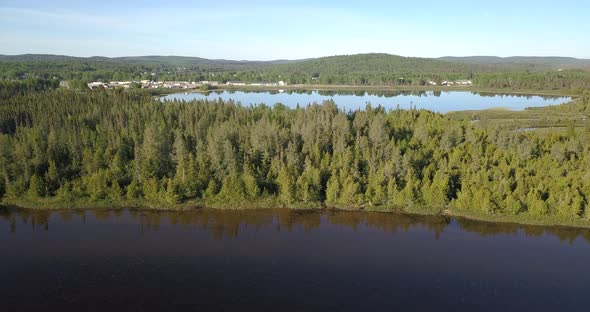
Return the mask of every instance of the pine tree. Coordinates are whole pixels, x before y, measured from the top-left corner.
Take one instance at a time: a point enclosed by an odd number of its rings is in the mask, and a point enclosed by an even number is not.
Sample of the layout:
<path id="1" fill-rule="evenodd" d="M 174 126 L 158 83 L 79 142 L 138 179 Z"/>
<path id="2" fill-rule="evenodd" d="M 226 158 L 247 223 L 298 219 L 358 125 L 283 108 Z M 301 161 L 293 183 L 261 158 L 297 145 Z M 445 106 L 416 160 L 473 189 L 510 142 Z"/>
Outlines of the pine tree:
<path id="1" fill-rule="evenodd" d="M 108 181 L 109 181 L 107 172 L 103 169 L 101 169 L 96 172 L 83 178 L 84 185 L 86 190 L 89 195 L 91 200 L 96 201 L 102 200 L 106 198 L 109 192 Z"/>
<path id="2" fill-rule="evenodd" d="M 419 183 L 415 178 L 411 177 L 406 181 L 406 184 L 402 190 L 398 192 L 394 195 L 393 200 L 395 205 L 403 208 L 408 207 L 416 206 L 420 203 L 420 199 L 418 195 L 419 189 Z"/>
<path id="3" fill-rule="evenodd" d="M 373 205 L 380 205 L 386 203 L 387 199 L 387 191 L 386 178 L 382 169 L 381 169 L 375 173 L 369 175 L 366 192 L 365 193 L 365 197 L 368 202 Z"/>
<path id="4" fill-rule="evenodd" d="M 120 201 L 122 198 L 122 190 L 117 180 L 116 179 L 111 182 L 111 186 L 109 189 L 108 194 L 108 198 L 115 202 Z"/>
<path id="5" fill-rule="evenodd" d="M 47 171 L 45 175 L 45 180 L 47 189 L 47 193 L 50 195 L 54 195 L 57 190 L 60 186 L 60 178 L 57 166 L 54 160 L 50 159 L 49 162 L 49 166 Z"/>
<path id="6" fill-rule="evenodd" d="M 256 199 L 260 196 L 260 192 L 256 178 L 252 172 L 253 171 L 248 168 L 247 168 L 242 175 L 242 184 L 243 182 L 246 197 L 250 199 Z"/>
<path id="7" fill-rule="evenodd" d="M 321 178 L 319 169 L 315 168 L 309 159 L 306 160 L 305 168 L 301 175 L 297 180 L 296 185 L 296 193 L 299 200 L 305 203 L 312 203 L 320 201 L 321 183 Z"/>
<path id="8" fill-rule="evenodd" d="M 148 201 L 157 203 L 161 201 L 160 186 L 159 180 L 154 177 L 152 177 L 148 179 L 142 184 L 142 189 L 144 196 Z"/>
<path id="9" fill-rule="evenodd" d="M 168 179 L 166 185 L 166 192 L 165 199 L 167 203 L 172 204 L 176 204 L 180 203 L 182 199 L 180 187 L 175 181 L 174 179 Z"/>
<path id="10" fill-rule="evenodd" d="M 339 198 L 339 203 L 348 206 L 357 206 L 363 203 L 364 199 L 361 192 L 359 183 L 355 181 L 350 175 L 343 182 L 342 187 L 342 191 Z"/>
<path id="11" fill-rule="evenodd" d="M 527 212 L 532 215 L 536 216 L 540 216 L 547 215 L 548 211 L 547 203 L 542 199 L 537 190 L 530 190 L 526 198 L 526 202 Z"/>
<path id="12" fill-rule="evenodd" d="M 342 189 L 339 176 L 337 172 L 333 172 L 329 179 L 327 183 L 326 194 L 326 201 L 329 203 L 336 203 L 340 201 L 340 193 Z"/>
<path id="13" fill-rule="evenodd" d="M 131 200 L 134 199 L 138 199 L 142 197 L 143 196 L 140 184 L 138 183 L 136 179 L 132 179 L 131 183 L 127 186 L 126 197 L 126 198 Z"/>
<path id="14" fill-rule="evenodd" d="M 32 198 L 36 198 L 45 196 L 46 188 L 45 184 L 42 178 L 35 174 L 31 176 L 29 183 L 28 196 Z"/>
<path id="15" fill-rule="evenodd" d="M 523 211 L 524 207 L 522 201 L 514 196 L 511 192 L 506 197 L 504 201 L 505 212 L 506 211 L 514 215 L 518 214 Z"/>
<path id="16" fill-rule="evenodd" d="M 422 193 L 425 204 L 430 206 L 439 207 L 444 207 L 448 204 L 449 200 L 448 196 L 449 192 L 449 180 L 447 175 L 439 171 L 435 175 L 433 179 L 430 183 L 424 183 L 422 187 Z"/>
<path id="17" fill-rule="evenodd" d="M 219 189 L 218 185 L 214 179 L 210 179 L 212 180 L 209 180 L 207 187 L 204 193 L 204 198 L 206 198 L 210 199 L 215 197 L 219 191 Z"/>
<path id="18" fill-rule="evenodd" d="M 283 203 L 288 204 L 294 202 L 295 198 L 295 186 L 294 179 L 290 171 L 287 166 L 283 166 L 280 170 L 277 179 L 277 183 L 279 186 L 279 198 Z"/>

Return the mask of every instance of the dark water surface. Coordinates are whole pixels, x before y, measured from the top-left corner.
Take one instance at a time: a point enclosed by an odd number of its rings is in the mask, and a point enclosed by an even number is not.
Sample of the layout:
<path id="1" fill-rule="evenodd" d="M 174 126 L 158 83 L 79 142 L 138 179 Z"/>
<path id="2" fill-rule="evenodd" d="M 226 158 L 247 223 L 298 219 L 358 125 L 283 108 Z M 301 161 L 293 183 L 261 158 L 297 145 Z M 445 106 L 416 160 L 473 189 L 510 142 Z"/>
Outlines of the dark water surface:
<path id="1" fill-rule="evenodd" d="M 582 311 L 588 308 L 590 273 L 590 232 L 583 230 L 502 225 L 451 219 L 362 212 L 270 210 L 240 211 L 201 210 L 188 212 L 162 212 L 127 210 L 99 211 L 32 211 L 2 208 L 0 212 L 0 291 L 3 311 L 44 310 L 123 310 L 127 311 L 180 309 L 226 311 L 413 311 L 417 310 L 460 311 Z"/>
<path id="2" fill-rule="evenodd" d="M 292 108 L 298 105 L 303 106 L 314 103 L 320 104 L 332 99 L 338 107 L 347 110 L 365 109 L 368 102 L 374 107 L 380 105 L 387 109 L 401 108 L 406 109 L 415 107 L 419 109 L 422 108 L 437 112 L 445 113 L 450 111 L 477 110 L 495 108 L 501 108 L 513 110 L 522 110 L 528 107 L 537 107 L 562 104 L 571 101 L 571 97 L 503 94 L 462 91 L 374 91 L 370 92 L 360 91 L 351 92 L 343 91 L 287 91 L 283 92 L 273 91 L 215 91 L 207 93 L 182 93 L 172 94 L 162 97 L 163 100 L 205 100 L 214 101 L 219 99 L 236 102 L 246 106 L 261 104 L 273 105 L 277 103 L 281 103 Z"/>

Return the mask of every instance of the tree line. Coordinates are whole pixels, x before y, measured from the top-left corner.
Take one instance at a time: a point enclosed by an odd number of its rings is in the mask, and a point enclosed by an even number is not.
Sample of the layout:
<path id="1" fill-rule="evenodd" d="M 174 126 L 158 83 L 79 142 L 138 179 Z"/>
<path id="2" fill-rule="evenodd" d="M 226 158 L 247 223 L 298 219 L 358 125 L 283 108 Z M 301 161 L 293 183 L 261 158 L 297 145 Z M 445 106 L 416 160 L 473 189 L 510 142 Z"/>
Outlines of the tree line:
<path id="1" fill-rule="evenodd" d="M 0 80 L 0 99 L 6 99 L 18 95 L 22 95 L 26 93 L 32 92 L 36 92 L 45 90 L 49 90 L 58 88 L 60 84 L 59 80 L 53 79 L 31 78 L 23 80 Z"/>
<path id="2" fill-rule="evenodd" d="M 532 64 L 470 64 L 425 58 L 402 57 L 394 55 L 375 54 L 343 55 L 287 62 L 244 62 L 200 59 L 195 58 L 155 57 L 120 58 L 116 59 L 101 58 L 41 57 L 0 59 L 0 79 L 21 80 L 30 78 L 53 79 L 68 81 L 70 87 L 77 89 L 86 89 L 86 83 L 94 81 L 150 80 L 169 81 L 173 80 L 194 81 L 217 81 L 221 83 L 236 80 L 246 82 L 271 82 L 284 81 L 290 84 L 376 86 L 397 86 L 404 87 L 429 86 L 431 81 L 440 85 L 443 81 L 470 80 L 478 87 L 493 89 L 516 90 L 562 90 L 574 93 L 590 88 L 590 71 L 581 69 L 566 69 L 560 71 L 543 66 Z"/>

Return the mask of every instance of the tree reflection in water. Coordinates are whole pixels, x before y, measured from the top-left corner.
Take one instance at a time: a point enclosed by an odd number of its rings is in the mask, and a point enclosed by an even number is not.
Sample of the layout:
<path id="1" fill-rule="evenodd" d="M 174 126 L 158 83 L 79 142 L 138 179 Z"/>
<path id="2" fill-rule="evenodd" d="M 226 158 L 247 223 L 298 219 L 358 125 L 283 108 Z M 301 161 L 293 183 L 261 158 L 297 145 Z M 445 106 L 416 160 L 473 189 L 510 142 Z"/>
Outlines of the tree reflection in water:
<path id="1" fill-rule="evenodd" d="M 53 226 L 69 223 L 124 223 L 138 226 L 138 231 L 158 231 L 161 227 L 166 226 L 204 229 L 216 239 L 237 238 L 245 229 L 257 231 L 261 229 L 271 227 L 279 231 L 291 232 L 300 229 L 308 233 L 325 225 L 335 225 L 352 229 L 356 231 L 361 227 L 377 230 L 394 235 L 401 232 L 407 232 L 415 228 L 420 228 L 432 233 L 437 240 L 448 227 L 456 227 L 465 232 L 478 234 L 486 237 L 500 235 L 517 235 L 522 234 L 527 237 L 554 236 L 563 242 L 573 243 L 577 238 L 583 238 L 585 242 L 590 243 L 590 230 L 562 227 L 531 226 L 505 223 L 493 223 L 443 217 L 356 211 L 267 209 L 263 210 L 232 210 L 200 209 L 184 211 L 125 209 L 67 210 L 33 210 L 4 207 L 0 209 L 0 223 L 6 224 L 10 232 L 16 232 L 22 227 L 28 227 L 34 230 L 50 231 Z"/>

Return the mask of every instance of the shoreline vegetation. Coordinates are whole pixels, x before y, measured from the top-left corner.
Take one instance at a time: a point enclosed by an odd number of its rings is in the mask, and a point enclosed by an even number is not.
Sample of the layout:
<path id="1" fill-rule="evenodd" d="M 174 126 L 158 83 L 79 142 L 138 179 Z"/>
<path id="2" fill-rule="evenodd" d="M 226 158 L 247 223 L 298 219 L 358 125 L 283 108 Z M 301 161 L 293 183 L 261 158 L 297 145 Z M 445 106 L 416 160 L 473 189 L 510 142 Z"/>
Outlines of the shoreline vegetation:
<path id="1" fill-rule="evenodd" d="M 491 222 L 590 228 L 590 216 L 586 196 L 590 191 L 585 167 L 590 136 L 584 115 L 589 111 L 590 95 L 586 94 L 567 104 L 515 112 L 491 110 L 437 114 L 425 110 L 359 111 L 346 114 L 329 102 L 304 108 L 269 107 L 247 108 L 222 102 L 192 101 L 185 104 L 166 105 L 148 97 L 138 97 L 120 91 L 97 91 L 84 93 L 56 90 L 10 97 L 2 107 L 0 168 L 3 183 L 0 187 L 3 205 L 29 209 L 128 208 L 179 210 L 204 208 L 229 209 L 262 209 L 267 208 L 360 210 L 456 217 Z M 539 121 L 561 127 L 565 130 L 514 132 L 505 120 L 520 115 L 529 119 L 517 120 L 518 125 L 531 125 Z M 481 114 L 475 124 L 469 121 L 474 113 Z M 221 121 L 211 121 L 208 116 L 224 116 Z M 182 114 L 192 117 L 179 124 Z"/>

